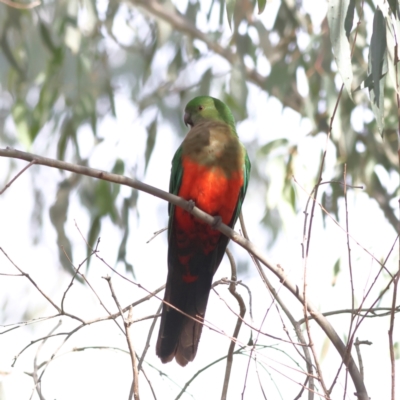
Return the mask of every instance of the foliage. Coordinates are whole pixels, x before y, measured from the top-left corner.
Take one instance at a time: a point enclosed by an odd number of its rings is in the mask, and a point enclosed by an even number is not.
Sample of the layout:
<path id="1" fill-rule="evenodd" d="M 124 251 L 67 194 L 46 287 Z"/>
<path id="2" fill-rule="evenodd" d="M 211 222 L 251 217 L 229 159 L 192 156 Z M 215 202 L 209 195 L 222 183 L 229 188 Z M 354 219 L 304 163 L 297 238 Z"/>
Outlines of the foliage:
<path id="1" fill-rule="evenodd" d="M 1 138 L 7 144 L 23 146 L 28 149 L 43 138 L 57 144 L 57 158 L 73 160 L 84 165 L 89 160 L 81 155 L 79 135 L 82 127 L 91 126 L 94 148 L 103 140 L 98 135 L 98 126 L 108 114 L 116 118 L 115 98 L 123 93 L 130 101 L 147 130 L 147 141 L 141 173 L 145 174 L 157 137 L 158 124 L 170 124 L 177 133 L 183 132 L 181 118 L 182 108 L 186 101 L 198 93 L 211 93 L 223 99 L 232 109 L 238 122 L 248 116 L 248 87 L 255 85 L 311 122 L 310 136 L 328 131 L 340 87 L 335 77 L 338 72 L 344 80 L 345 88 L 330 138 L 336 149 L 338 163 L 336 180 L 342 179 L 342 165 L 346 162 L 348 184 L 365 184 L 368 195 L 375 199 L 395 229 L 397 221 L 390 201 L 394 193 L 382 183 L 376 167 L 381 166 L 390 174 L 397 174 L 396 142 L 397 106 L 395 99 L 396 89 L 397 57 L 395 43 L 400 31 L 396 1 L 383 11 L 370 1 L 363 3 L 352 1 L 330 0 L 327 15 L 319 27 L 313 24 L 312 17 L 300 6 L 288 1 L 281 1 L 274 18 L 261 18 L 256 16 L 265 9 L 265 1 L 228 1 L 226 15 L 222 1 L 180 3 L 145 1 L 99 3 L 91 0 L 79 1 L 49 1 L 34 10 L 19 10 L 3 5 L 0 20 L 1 39 L 0 70 L 3 103 Z M 100 182 L 92 183 L 80 182 L 83 206 L 90 212 L 92 223 L 89 235 L 92 246 L 100 227 L 101 221 L 106 215 L 125 232 L 130 209 L 136 205 L 135 197 L 125 198 L 117 209 L 114 201 L 107 201 L 118 196 Z M 297 144 L 280 139 L 279 145 L 286 170 L 283 175 L 285 191 L 293 193 L 285 198 L 294 210 L 298 208 L 292 180 Z M 268 196 L 269 178 L 265 177 L 260 168 L 268 157 L 274 157 L 272 147 L 256 139 L 248 145 L 256 170 L 253 179 L 263 182 Z M 324 192 L 323 201 L 327 210 L 337 213 L 343 191 L 337 186 L 332 186 Z M 266 207 L 264 222 L 274 231 L 284 217 L 279 209 Z M 62 226 L 63 216 L 52 220 L 60 237 L 67 238 Z M 369 89 L 371 105 L 361 91 L 353 92 L 358 82 Z M 13 119 L 18 136 L 5 126 L 10 114 Z M 103 203 L 93 207 L 87 197 L 89 193 L 98 193 L 94 198 Z M 68 208 L 56 204 L 65 198 L 59 195 L 53 206 L 65 214 Z M 372 11 L 374 13 L 372 33 L 366 28 Z M 123 172 L 126 160 L 115 160 L 116 166 Z M 231 32 L 222 30 L 227 17 L 231 24 Z M 372 108 L 376 118 L 372 120 L 367 111 Z M 383 143 L 376 134 L 377 129 L 383 134 Z M 371 42 L 368 60 L 365 52 Z M 300 94 L 299 85 L 306 86 Z M 337 63 L 333 64 L 332 49 Z M 59 190 L 66 190 L 62 183 Z"/>

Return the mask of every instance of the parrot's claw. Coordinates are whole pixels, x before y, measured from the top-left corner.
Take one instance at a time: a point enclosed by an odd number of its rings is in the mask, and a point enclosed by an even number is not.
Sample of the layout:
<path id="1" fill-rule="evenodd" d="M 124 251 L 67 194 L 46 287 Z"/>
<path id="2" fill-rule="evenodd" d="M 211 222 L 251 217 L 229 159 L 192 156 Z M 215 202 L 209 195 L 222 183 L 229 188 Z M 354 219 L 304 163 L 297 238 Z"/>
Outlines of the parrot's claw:
<path id="1" fill-rule="evenodd" d="M 222 218 L 219 216 L 214 216 L 214 220 L 212 224 L 211 223 L 211 228 L 214 229 L 218 229 L 222 222 Z"/>
<path id="2" fill-rule="evenodd" d="M 186 207 L 188 212 L 191 213 L 193 210 L 195 206 L 195 202 L 194 201 L 190 199 L 190 201 L 189 199 Z"/>

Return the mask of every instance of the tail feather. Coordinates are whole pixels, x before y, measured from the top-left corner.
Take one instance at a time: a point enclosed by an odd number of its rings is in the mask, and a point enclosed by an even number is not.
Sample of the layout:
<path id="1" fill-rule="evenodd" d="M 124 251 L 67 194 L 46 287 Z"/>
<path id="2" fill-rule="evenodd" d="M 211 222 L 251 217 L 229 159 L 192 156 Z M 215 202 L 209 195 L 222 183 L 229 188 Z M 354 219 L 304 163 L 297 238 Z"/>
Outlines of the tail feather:
<path id="1" fill-rule="evenodd" d="M 165 293 L 164 300 L 195 319 L 202 321 L 204 317 L 214 272 L 217 253 L 213 252 L 207 255 L 200 254 L 193 257 L 197 264 L 193 266 L 193 270 L 198 275 L 198 279 L 190 283 L 186 283 L 182 278 L 184 273 L 184 269 L 180 264 L 173 246 L 170 245 L 169 252 L 169 268 Z M 164 304 L 162 313 L 160 329 L 156 349 L 156 353 L 164 364 L 175 358 L 179 365 L 184 366 L 195 358 L 202 330 L 203 324 L 191 318 L 187 317 L 178 311 L 169 306 Z"/>

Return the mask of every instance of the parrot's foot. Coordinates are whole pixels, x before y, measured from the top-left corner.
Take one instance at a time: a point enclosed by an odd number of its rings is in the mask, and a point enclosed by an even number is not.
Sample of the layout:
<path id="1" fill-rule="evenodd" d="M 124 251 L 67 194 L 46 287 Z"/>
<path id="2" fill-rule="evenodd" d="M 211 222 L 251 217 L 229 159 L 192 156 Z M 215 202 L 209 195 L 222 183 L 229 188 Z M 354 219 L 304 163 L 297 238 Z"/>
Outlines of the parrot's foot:
<path id="1" fill-rule="evenodd" d="M 211 228 L 215 230 L 216 229 L 218 229 L 222 222 L 222 218 L 219 216 L 214 216 L 214 220 L 212 224 L 211 223 Z"/>
<path id="2" fill-rule="evenodd" d="M 194 201 L 190 199 L 190 201 L 189 199 L 186 207 L 186 208 L 189 213 L 193 213 L 192 212 L 195 206 L 195 202 Z"/>

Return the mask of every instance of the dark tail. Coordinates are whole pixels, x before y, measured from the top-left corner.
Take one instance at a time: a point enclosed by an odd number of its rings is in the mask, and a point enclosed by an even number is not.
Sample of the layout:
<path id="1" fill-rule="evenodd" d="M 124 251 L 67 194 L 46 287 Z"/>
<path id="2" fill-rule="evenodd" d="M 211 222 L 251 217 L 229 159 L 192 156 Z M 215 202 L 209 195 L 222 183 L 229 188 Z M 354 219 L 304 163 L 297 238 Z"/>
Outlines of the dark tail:
<path id="1" fill-rule="evenodd" d="M 200 268 L 193 268 L 197 273 L 198 278 L 194 282 L 188 283 L 183 281 L 184 270 L 175 256 L 176 252 L 170 246 L 169 253 L 169 268 L 165 293 L 164 300 L 194 318 L 203 321 L 205 313 L 214 273 L 214 269 L 208 266 L 215 264 L 215 255 L 209 254 L 208 256 L 202 255 L 193 258 Z M 179 365 L 184 366 L 195 358 L 202 330 L 202 324 L 189 318 L 165 304 L 163 306 L 160 329 L 156 349 L 156 353 L 160 358 L 163 363 L 169 362 L 175 357 Z"/>

